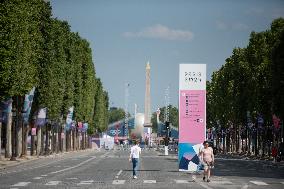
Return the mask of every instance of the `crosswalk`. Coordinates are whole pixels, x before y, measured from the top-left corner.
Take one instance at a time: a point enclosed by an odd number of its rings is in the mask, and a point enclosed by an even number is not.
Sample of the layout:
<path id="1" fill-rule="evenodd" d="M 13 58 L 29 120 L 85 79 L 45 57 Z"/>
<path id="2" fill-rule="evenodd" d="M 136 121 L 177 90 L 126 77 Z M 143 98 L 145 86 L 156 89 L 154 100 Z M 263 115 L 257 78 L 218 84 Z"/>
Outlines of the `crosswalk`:
<path id="1" fill-rule="evenodd" d="M 95 184 L 101 183 L 99 184 L 107 184 L 118 185 L 129 184 L 134 181 L 132 179 L 126 180 L 118 180 L 120 179 L 110 181 L 106 181 L 102 182 L 103 181 L 85 180 L 81 180 L 81 181 L 77 178 L 66 178 L 65 183 L 68 180 L 76 180 L 79 182 L 75 183 L 78 186 L 83 186 Z M 228 180 L 213 180 L 209 183 L 212 185 L 235 185 L 238 184 Z M 22 187 L 26 187 L 34 183 L 30 181 L 25 181 L 27 182 L 19 182 L 12 185 L 10 189 L 17 187 L 18 188 Z M 263 181 L 255 180 L 249 181 L 249 185 L 250 184 L 258 186 L 268 186 L 272 183 L 267 183 Z M 176 184 L 189 184 L 195 182 L 192 180 L 184 180 L 172 179 L 171 181 L 167 181 Z M 52 186 L 56 187 L 56 186 L 61 184 L 65 182 L 63 181 L 57 181 L 53 180 L 55 181 L 49 181 L 46 183 L 42 183 L 42 185 L 48 186 L 52 187 Z M 156 181 L 158 180 L 142 180 L 143 185 L 144 184 L 166 184 L 166 182 Z M 284 183 L 283 181 L 275 182 L 272 184 L 277 184 L 284 185 L 284 184 Z M 197 181 L 197 182 L 202 183 L 204 182 Z"/>

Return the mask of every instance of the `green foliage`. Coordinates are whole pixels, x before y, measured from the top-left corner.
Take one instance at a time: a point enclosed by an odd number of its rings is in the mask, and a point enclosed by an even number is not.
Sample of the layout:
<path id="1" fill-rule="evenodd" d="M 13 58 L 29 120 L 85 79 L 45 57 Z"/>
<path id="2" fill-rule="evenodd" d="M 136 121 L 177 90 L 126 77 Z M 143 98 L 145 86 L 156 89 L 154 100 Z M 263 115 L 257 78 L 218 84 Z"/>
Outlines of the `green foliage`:
<path id="1" fill-rule="evenodd" d="M 122 119 L 124 119 L 125 115 L 125 113 L 124 109 L 120 108 L 111 108 L 109 111 L 109 124 L 113 123 Z"/>
<path id="2" fill-rule="evenodd" d="M 172 124 L 173 126 L 178 128 L 179 126 L 178 122 L 179 118 L 179 116 L 178 109 L 175 107 L 171 105 L 170 104 L 168 108 L 169 110 L 169 120 Z M 157 132 L 158 127 L 157 122 L 157 117 L 156 113 L 157 112 L 153 113 L 151 117 L 151 121 L 153 128 L 153 132 Z M 159 121 L 164 123 L 165 113 L 166 107 L 164 107 L 160 108 L 160 110 Z"/>
<path id="3" fill-rule="evenodd" d="M 8 96 L 14 96 L 18 95 L 22 96 L 32 89 L 38 82 L 38 71 L 37 66 L 42 55 L 42 46 L 44 39 L 43 34 L 41 30 L 45 22 L 45 14 L 46 4 L 40 0 L 12 0 L 10 1 L 1 1 L 0 8 L 0 66 L 0 100 L 2 100 Z"/>
<path id="4" fill-rule="evenodd" d="M 49 119 L 54 120 L 58 120 L 63 115 L 64 121 L 69 107 L 74 106 L 74 120 L 89 123 L 89 129 L 88 131 L 91 135 L 98 128 L 101 132 L 107 127 L 108 121 L 108 94 L 103 89 L 102 83 L 96 78 L 95 69 L 92 59 L 92 51 L 87 40 L 81 38 L 78 33 L 71 32 L 69 24 L 65 21 L 58 20 L 51 17 L 51 8 L 50 4 L 42 0 L 13 0 L 9 1 L 1 1 L 0 8 L 0 76 L 0 101 L 7 97 L 22 96 L 26 94 L 32 87 L 36 86 L 35 96 L 32 110 L 32 114 L 42 107 L 47 107 Z"/>
<path id="5" fill-rule="evenodd" d="M 97 89 L 95 99 L 96 103 L 95 105 L 95 109 L 94 124 L 96 129 L 101 132 L 106 130 L 109 121 L 108 120 L 109 116 L 108 115 L 108 95 L 103 89 L 102 83 L 100 79 L 97 79 Z"/>
<path id="6" fill-rule="evenodd" d="M 283 120 L 283 106 L 284 102 L 283 98 L 284 94 L 283 89 L 284 78 L 283 75 L 284 71 L 283 62 L 283 41 L 284 19 L 280 18 L 272 22 L 271 29 L 261 33 L 251 32 L 249 43 L 246 48 L 235 48 L 232 53 L 231 57 L 227 58 L 225 63 L 221 68 L 221 69 L 213 73 L 211 82 L 207 82 L 207 122 L 209 127 L 216 125 L 218 120 L 223 127 L 227 127 L 232 124 L 235 125 L 239 124 L 244 125 L 246 124 L 246 112 L 248 111 L 252 113 L 254 120 L 258 114 L 262 114 L 267 124 L 272 121 L 272 114 L 277 113 Z"/>

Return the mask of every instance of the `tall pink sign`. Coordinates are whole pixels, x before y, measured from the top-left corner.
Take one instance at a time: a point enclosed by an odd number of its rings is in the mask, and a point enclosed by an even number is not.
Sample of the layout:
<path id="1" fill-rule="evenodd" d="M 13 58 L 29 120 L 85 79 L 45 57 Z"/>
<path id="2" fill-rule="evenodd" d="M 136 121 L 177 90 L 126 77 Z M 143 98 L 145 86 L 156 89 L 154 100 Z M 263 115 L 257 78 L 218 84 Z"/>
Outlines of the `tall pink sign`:
<path id="1" fill-rule="evenodd" d="M 179 87 L 179 171 L 196 171 L 199 161 L 198 154 L 200 146 L 206 137 L 206 64 L 180 64 Z"/>

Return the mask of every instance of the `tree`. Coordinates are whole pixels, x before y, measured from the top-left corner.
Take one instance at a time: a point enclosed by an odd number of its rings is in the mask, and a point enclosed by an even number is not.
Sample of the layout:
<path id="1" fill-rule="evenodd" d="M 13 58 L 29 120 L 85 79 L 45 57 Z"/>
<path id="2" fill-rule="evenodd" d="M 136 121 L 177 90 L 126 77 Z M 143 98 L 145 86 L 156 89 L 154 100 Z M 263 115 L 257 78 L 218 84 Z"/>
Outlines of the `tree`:
<path id="1" fill-rule="evenodd" d="M 172 124 L 172 126 L 173 126 L 177 128 L 178 128 L 179 125 L 178 124 L 179 117 L 178 110 L 177 108 L 171 105 L 168 106 L 169 114 L 169 120 Z M 157 132 L 158 128 L 156 116 L 156 112 L 154 112 L 151 117 L 151 121 L 153 129 L 153 132 Z M 160 122 L 164 123 L 165 122 L 164 118 L 166 107 L 162 107 L 161 109 L 160 107 L 160 113 L 159 118 Z"/>
<path id="2" fill-rule="evenodd" d="M 124 119 L 125 115 L 125 113 L 124 109 L 120 108 L 110 108 L 109 113 L 109 124 L 113 123 L 122 119 Z"/>

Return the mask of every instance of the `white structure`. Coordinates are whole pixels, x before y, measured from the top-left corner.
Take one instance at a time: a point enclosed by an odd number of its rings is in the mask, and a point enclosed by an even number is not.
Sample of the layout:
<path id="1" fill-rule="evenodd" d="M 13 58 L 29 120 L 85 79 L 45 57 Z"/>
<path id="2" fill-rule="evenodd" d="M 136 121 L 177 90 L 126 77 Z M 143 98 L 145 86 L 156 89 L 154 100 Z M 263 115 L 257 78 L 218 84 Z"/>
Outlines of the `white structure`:
<path id="1" fill-rule="evenodd" d="M 144 114 L 142 113 L 136 113 L 135 117 L 134 128 L 135 129 L 131 129 L 131 135 L 132 137 L 136 136 L 134 137 L 139 138 L 141 137 L 144 138 Z"/>

